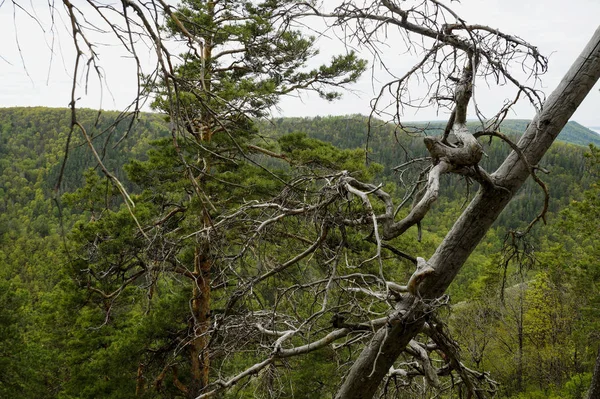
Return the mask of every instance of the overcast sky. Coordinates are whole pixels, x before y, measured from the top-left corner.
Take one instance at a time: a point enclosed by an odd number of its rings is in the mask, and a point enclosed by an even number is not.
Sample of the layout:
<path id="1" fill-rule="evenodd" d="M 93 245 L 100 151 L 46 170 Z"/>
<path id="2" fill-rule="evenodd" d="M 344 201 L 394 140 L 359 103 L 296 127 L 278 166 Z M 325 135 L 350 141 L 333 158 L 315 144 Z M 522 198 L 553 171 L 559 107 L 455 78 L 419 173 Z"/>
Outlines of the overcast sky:
<path id="1" fill-rule="evenodd" d="M 66 107 L 70 100 L 72 60 L 73 52 L 71 39 L 61 27 L 66 21 L 55 20 L 59 34 L 57 38 L 48 34 L 47 0 L 32 0 L 26 4 L 39 5 L 38 14 L 44 30 L 23 12 L 16 10 L 17 23 L 13 23 L 13 5 L 7 1 L 0 7 L 0 35 L 3 39 L 0 49 L 0 107 L 21 106 L 33 106 Z M 453 3 L 454 9 L 470 23 L 481 23 L 521 37 L 535 45 L 550 59 L 549 70 L 543 78 L 543 89 L 547 95 L 551 92 L 588 41 L 599 24 L 600 0 L 463 0 L 460 5 Z M 103 65 L 108 85 L 101 93 L 93 80 L 86 96 L 83 90 L 85 82 L 81 80 L 79 105 L 92 108 L 121 109 L 131 101 L 135 92 L 135 69 L 122 52 L 107 46 L 101 48 Z M 279 114 L 286 116 L 312 116 L 319 115 L 368 114 L 370 101 L 374 94 L 371 73 L 366 73 L 350 92 L 346 92 L 342 100 L 330 104 L 314 96 L 303 95 L 299 98 L 288 98 L 281 101 Z M 600 85 L 598 85 L 581 106 L 572 119 L 588 126 L 600 126 Z M 503 89 L 482 87 L 478 100 L 491 116 L 510 93 Z M 398 75 L 413 65 L 391 42 L 387 52 L 388 59 L 397 69 Z M 322 55 L 327 57 L 345 50 L 335 38 L 334 32 L 329 32 L 327 37 L 321 38 L 319 44 Z M 405 120 L 422 120 L 443 119 L 445 115 L 427 109 L 418 113 L 404 113 Z M 509 118 L 531 118 L 535 111 L 524 103 Z M 152 54 L 140 54 L 144 60 L 152 59 Z M 374 68 L 375 77 L 383 76 L 379 70 Z M 326 4 L 335 4 L 335 0 L 325 0 Z M 50 51 L 54 38 L 54 54 Z M 370 60 L 369 54 L 365 52 L 364 57 Z M 81 0 L 73 0 L 75 5 Z"/>

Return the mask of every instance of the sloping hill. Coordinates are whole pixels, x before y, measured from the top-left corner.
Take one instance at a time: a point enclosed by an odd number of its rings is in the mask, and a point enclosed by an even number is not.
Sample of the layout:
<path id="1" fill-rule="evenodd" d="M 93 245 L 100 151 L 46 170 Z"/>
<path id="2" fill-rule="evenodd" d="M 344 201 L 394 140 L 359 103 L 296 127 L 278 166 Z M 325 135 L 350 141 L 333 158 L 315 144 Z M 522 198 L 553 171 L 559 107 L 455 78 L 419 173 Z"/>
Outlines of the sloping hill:
<path id="1" fill-rule="evenodd" d="M 569 121 L 558 136 L 558 140 L 568 143 L 585 146 L 589 145 L 590 143 L 600 147 L 600 135 L 592 130 L 589 129 L 574 121 Z M 508 120 L 503 123 L 502 128 L 505 133 L 512 134 L 519 134 L 523 132 L 529 123 L 529 120 Z"/>
<path id="2" fill-rule="evenodd" d="M 6 217 L 20 213 L 23 208 L 32 209 L 28 204 L 48 196 L 57 180 L 69 130 L 70 118 L 69 109 L 33 108 L 0 108 L 0 211 L 4 213 L 0 218 L 0 232 L 10 228 Z M 114 173 L 126 180 L 122 166 L 131 159 L 144 157 L 151 140 L 169 134 L 161 116 L 153 114 L 142 115 L 128 136 L 124 137 L 127 126 L 126 121 L 112 129 L 108 128 L 119 114 L 115 112 L 104 112 L 99 116 L 95 110 L 80 110 L 80 117 L 100 148 L 106 148 L 106 165 Z M 552 149 L 545 157 L 542 165 L 553 173 L 543 178 L 550 184 L 553 198 L 551 209 L 555 209 L 571 200 L 573 193 L 581 191 L 584 164 L 584 146 L 590 142 L 600 145 L 599 135 L 575 122 L 570 122 L 559 136 L 561 140 L 578 146 L 555 143 Z M 341 148 L 364 148 L 367 138 L 366 117 L 357 115 L 307 118 L 280 118 L 258 124 L 262 136 L 279 136 L 293 132 L 302 132 L 312 137 L 329 142 Z M 392 125 L 381 123 L 372 129 L 369 139 L 370 159 L 385 165 L 385 171 L 378 179 L 398 181 L 392 169 L 411 156 L 427 155 L 420 136 L 397 134 Z M 73 137 L 62 188 L 68 191 L 80 186 L 84 170 L 97 164 L 79 134 Z M 522 191 L 525 201 L 512 203 L 511 220 L 526 219 L 539 208 L 542 198 L 533 184 L 527 184 Z M 481 164 L 488 170 L 494 170 L 510 149 L 498 141 L 490 146 L 486 143 L 486 157 Z M 525 120 L 505 121 L 503 131 L 508 134 L 519 135 L 528 124 Z M 453 183 L 446 189 L 446 195 L 450 200 L 462 197 L 464 184 L 457 185 Z M 32 221 L 50 211 L 51 206 L 47 203 L 27 217 Z M 432 133 L 444 125 L 438 122 L 429 124 Z M 21 223 L 13 227 L 24 228 L 25 224 Z"/>
<path id="3" fill-rule="evenodd" d="M 7 359 L 5 370 L 31 370 L 30 378 L 22 378 L 39 393 L 27 397 L 64 397 L 48 395 L 48 389 L 56 393 L 71 376 L 71 371 L 80 369 L 82 363 L 91 363 L 91 373 L 123 360 L 129 344 L 122 346 L 108 327 L 93 333 L 75 322 L 95 323 L 91 312 L 85 311 L 79 316 L 81 305 L 89 296 L 74 291 L 71 280 L 72 268 L 86 267 L 85 264 L 67 261 L 65 232 L 80 214 L 64 205 L 61 210 L 50 200 L 63 157 L 70 124 L 69 110 L 63 109 L 35 108 L 0 109 L 0 284 L 0 312 L 10 315 L 8 326 L 14 326 L 15 339 L 4 340 L 17 355 Z M 106 148 L 105 163 L 110 170 L 124 179 L 123 163 L 144 157 L 152 139 L 170 134 L 159 115 L 145 114 L 126 137 L 127 123 L 111 128 L 118 113 L 105 112 L 99 117 L 95 110 L 81 110 L 81 120 L 100 148 Z M 475 259 L 466 265 L 450 292 L 459 300 L 471 293 L 472 283 L 501 246 L 505 227 L 521 227 L 539 212 L 543 198 L 538 187 L 531 183 L 526 185 L 502 215 Z M 301 132 L 346 148 L 364 147 L 366 138 L 365 116 L 317 118 L 282 118 L 259 125 L 262 136 Z M 544 177 L 552 193 L 551 212 L 580 195 L 584 181 L 584 147 L 556 142 L 541 164 L 553 173 Z M 387 166 L 385 173 L 377 178 L 379 182 L 394 182 L 399 189 L 393 195 L 402 195 L 400 177 L 390 169 L 404 161 L 409 153 L 416 154 L 425 153 L 421 137 L 395 133 L 393 126 L 381 124 L 372 131 L 370 139 L 371 157 Z M 443 195 L 425 221 L 427 234 L 433 240 L 444 234 L 466 202 L 468 194 L 465 179 L 447 177 L 442 188 Z M 70 191 L 81 185 L 83 172 L 96 164 L 79 133 L 72 138 L 70 154 L 63 181 L 63 191 Z M 486 145 L 485 167 L 491 169 L 509 150 L 508 146 L 495 140 L 491 146 Z M 132 336 L 131 353 L 139 351 L 138 335 L 119 332 L 117 337 Z M 517 121 L 513 133 L 527 123 Z M 89 353 L 102 353 L 90 362 Z M 423 247 L 432 242 L 425 239 Z M 156 330 L 148 327 L 149 335 Z M 134 318 L 130 325 L 139 324 Z"/>

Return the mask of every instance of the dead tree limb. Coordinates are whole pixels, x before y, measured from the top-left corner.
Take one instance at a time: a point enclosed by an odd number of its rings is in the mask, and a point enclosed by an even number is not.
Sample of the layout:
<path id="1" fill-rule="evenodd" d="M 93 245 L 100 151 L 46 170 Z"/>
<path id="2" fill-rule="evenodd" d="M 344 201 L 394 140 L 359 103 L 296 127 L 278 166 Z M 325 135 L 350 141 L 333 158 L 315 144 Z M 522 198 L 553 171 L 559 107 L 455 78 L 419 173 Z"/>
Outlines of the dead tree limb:
<path id="1" fill-rule="evenodd" d="M 513 151 L 492 176 L 494 183 L 504 189 L 480 189 L 476 196 L 454 225 L 428 262 L 435 271 L 436 279 L 425 279 L 420 285 L 420 294 L 425 298 L 435 298 L 443 294 L 471 253 L 476 247 L 498 216 L 525 181 L 530 173 L 526 163 Z M 549 148 L 571 116 L 598 80 L 600 76 L 600 27 L 595 33 L 582 53 L 568 71 L 557 88 L 551 94 L 522 137 L 518 144 L 529 165 L 536 165 Z M 425 313 L 422 308 L 412 306 L 414 299 L 401 306 L 405 312 L 410 309 L 413 315 L 410 319 L 379 330 L 363 351 L 352 367 L 337 393 L 336 398 L 353 399 L 373 397 L 383 379 L 393 365 L 399 355 L 423 326 Z"/>

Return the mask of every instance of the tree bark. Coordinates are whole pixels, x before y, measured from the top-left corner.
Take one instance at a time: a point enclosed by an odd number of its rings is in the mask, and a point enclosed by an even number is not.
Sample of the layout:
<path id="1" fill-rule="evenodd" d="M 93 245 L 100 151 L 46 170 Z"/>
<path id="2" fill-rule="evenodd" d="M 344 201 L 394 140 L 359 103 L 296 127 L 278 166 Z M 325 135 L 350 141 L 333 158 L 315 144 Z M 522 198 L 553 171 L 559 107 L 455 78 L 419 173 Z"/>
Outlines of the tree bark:
<path id="1" fill-rule="evenodd" d="M 203 392 L 209 383 L 209 373 L 211 364 L 209 347 L 210 337 L 211 288 L 211 273 L 213 262 L 211 258 L 211 246 L 207 238 L 201 238 L 202 242 L 196 244 L 194 260 L 194 277 L 192 293 L 192 331 L 193 337 L 190 343 L 191 371 L 191 379 L 188 397 L 195 398 Z M 212 88 L 212 74 L 211 63 L 213 47 L 213 33 L 209 32 L 203 37 L 201 86 L 207 104 Z M 213 133 L 211 122 L 212 115 L 202 103 L 199 121 L 199 128 L 195 139 L 201 144 L 211 142 Z M 214 23 L 215 11 L 215 2 L 211 0 L 206 3 L 206 13 L 212 23 Z M 205 209 L 202 216 L 205 227 L 212 224 L 210 215 Z M 206 171 L 210 171 L 210 161 L 205 159 Z M 195 178 L 191 173 L 190 178 L 195 182 Z M 201 160 L 197 159 L 199 165 Z"/>
<path id="2" fill-rule="evenodd" d="M 207 249 L 197 247 L 195 251 L 194 268 L 193 274 L 195 278 L 193 289 L 191 329 L 193 337 L 190 343 L 191 371 L 191 377 L 192 377 L 188 391 L 190 398 L 195 398 L 201 393 L 208 384 L 210 364 L 210 356 L 208 347 L 209 339 L 211 292 L 211 280 L 210 275 L 212 263 L 211 259 L 207 255 Z"/>
<path id="3" fill-rule="evenodd" d="M 429 265 L 436 273 L 422 282 L 418 290 L 423 298 L 436 298 L 443 294 L 492 224 L 529 176 L 529 165 L 537 165 L 569 119 L 600 77 L 600 28 L 598 28 L 589 43 L 564 77 L 560 84 L 548 98 L 542 109 L 530 124 L 518 144 L 527 161 L 522 160 L 518 154 L 513 151 L 493 175 L 492 179 L 496 187 L 482 187 L 468 207 L 459 218 L 429 261 Z M 376 332 L 373 339 L 364 349 L 346 377 L 336 395 L 338 399 L 372 398 L 391 367 L 401 352 L 422 327 L 426 313 L 420 300 L 413 298 L 400 303 L 397 310 L 390 316 L 390 323 Z"/>

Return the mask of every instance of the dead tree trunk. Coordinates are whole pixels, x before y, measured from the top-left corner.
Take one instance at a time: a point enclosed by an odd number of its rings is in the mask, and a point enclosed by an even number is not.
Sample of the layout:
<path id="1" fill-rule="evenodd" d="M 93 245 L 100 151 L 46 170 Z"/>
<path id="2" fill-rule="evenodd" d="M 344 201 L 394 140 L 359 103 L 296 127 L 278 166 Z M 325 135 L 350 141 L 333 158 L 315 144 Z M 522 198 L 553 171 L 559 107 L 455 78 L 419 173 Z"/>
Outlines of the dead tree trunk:
<path id="1" fill-rule="evenodd" d="M 435 272 L 433 276 L 424 280 L 418 291 L 423 299 L 439 297 L 444 293 L 464 263 L 501 212 L 517 192 L 530 174 L 530 165 L 536 166 L 569 119 L 600 77 L 600 28 L 598 28 L 587 46 L 530 124 L 518 144 L 525 161 L 514 150 L 492 176 L 494 186 L 482 187 L 466 210 L 462 214 L 428 262 Z M 421 328 L 427 315 L 424 303 L 413 297 L 402 301 L 389 317 L 390 322 L 379 330 L 357 359 L 337 393 L 336 399 L 372 398 L 396 359 Z"/>

